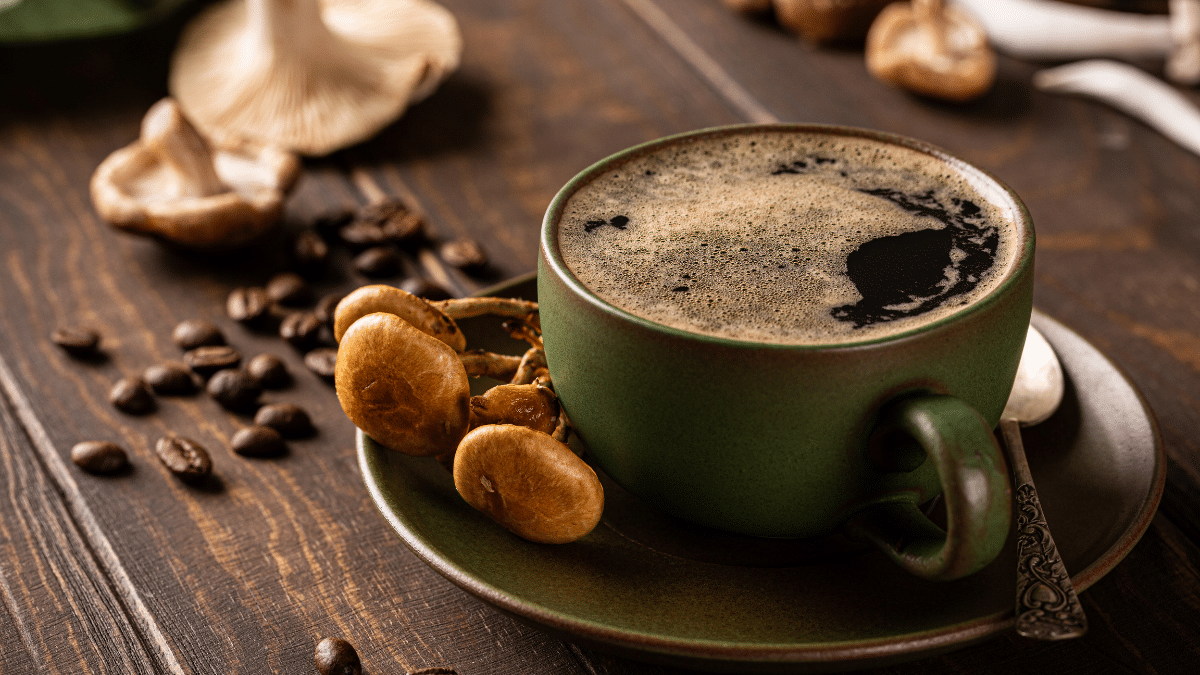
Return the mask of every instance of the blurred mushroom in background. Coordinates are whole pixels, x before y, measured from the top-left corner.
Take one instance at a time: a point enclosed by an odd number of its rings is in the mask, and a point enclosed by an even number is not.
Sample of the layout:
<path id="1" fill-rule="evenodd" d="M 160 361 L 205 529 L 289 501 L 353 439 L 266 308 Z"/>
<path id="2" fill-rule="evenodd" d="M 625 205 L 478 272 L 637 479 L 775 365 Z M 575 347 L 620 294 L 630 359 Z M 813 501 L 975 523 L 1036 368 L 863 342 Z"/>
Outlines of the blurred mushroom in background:
<path id="1" fill-rule="evenodd" d="M 463 42 L 452 13 L 430 0 L 224 0 L 201 13 L 186 27 L 172 59 L 168 89 L 195 124 L 212 137 L 239 136 L 288 148 L 304 155 L 322 156 L 369 138 L 398 118 L 407 106 L 428 96 L 459 64 Z"/>

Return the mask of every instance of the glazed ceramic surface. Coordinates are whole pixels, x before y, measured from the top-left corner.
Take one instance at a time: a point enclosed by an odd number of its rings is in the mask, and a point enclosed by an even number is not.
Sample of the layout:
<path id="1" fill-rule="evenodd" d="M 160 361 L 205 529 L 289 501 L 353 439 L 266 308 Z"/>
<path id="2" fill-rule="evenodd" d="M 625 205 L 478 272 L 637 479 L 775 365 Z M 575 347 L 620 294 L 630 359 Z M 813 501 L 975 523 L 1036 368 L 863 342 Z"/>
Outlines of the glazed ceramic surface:
<path id="1" fill-rule="evenodd" d="M 720 533 L 663 516 L 607 480 L 605 518 L 585 539 L 564 546 L 538 545 L 517 538 L 465 504 L 455 492 L 450 476 L 434 459 L 409 457 L 378 446 L 360 433 L 359 458 L 366 484 L 376 505 L 407 546 L 446 578 L 493 606 L 559 636 L 640 660 L 722 672 L 820 672 L 877 666 L 948 650 L 1012 628 L 1015 551 L 1012 538 L 996 560 L 972 577 L 948 583 L 926 582 L 899 569 L 881 554 L 835 536 L 818 540 L 771 540 Z M 1103 355 L 1060 323 L 1035 312 L 1033 322 L 1055 347 L 1067 373 L 1068 390 L 1062 407 L 1046 423 L 1024 430 L 1031 468 L 1061 552 L 1079 590 L 1086 589 L 1115 566 L 1141 537 L 1158 505 L 1165 476 L 1165 460 L 1154 421 L 1134 387 Z M 485 317 L 462 322 L 470 346 L 519 353 L 524 349 Z M 530 278 L 491 292 L 532 299 L 536 291 Z"/>

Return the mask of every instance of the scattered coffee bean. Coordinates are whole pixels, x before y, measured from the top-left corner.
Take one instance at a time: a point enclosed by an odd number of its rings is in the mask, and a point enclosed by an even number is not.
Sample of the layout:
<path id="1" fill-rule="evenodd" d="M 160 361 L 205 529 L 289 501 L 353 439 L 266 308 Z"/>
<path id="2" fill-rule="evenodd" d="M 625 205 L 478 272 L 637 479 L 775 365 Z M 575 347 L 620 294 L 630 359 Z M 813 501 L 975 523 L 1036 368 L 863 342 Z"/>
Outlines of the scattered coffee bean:
<path id="1" fill-rule="evenodd" d="M 329 255 L 329 247 L 325 240 L 314 230 L 302 230 L 293 241 L 292 256 L 293 266 L 299 274 L 310 279 L 318 278 L 326 269 Z"/>
<path id="2" fill-rule="evenodd" d="M 279 389 L 288 386 L 292 381 L 291 375 L 282 359 L 272 354 L 264 353 L 254 356 L 246 365 L 246 370 L 258 383 L 263 389 Z"/>
<path id="3" fill-rule="evenodd" d="M 155 393 L 162 395 L 183 395 L 190 394 L 196 391 L 197 387 L 193 372 L 182 363 L 168 362 L 149 366 L 143 373 L 143 378 Z"/>
<path id="4" fill-rule="evenodd" d="M 376 225 L 381 225 L 389 219 L 398 214 L 402 215 L 408 212 L 407 208 L 398 200 L 391 198 L 386 198 L 380 201 L 370 203 L 359 208 L 355 214 L 355 220 Z"/>
<path id="5" fill-rule="evenodd" d="M 332 326 L 333 319 L 337 305 L 344 296 L 342 293 L 328 293 L 319 300 L 313 310 L 314 315 L 325 324 Z"/>
<path id="6" fill-rule="evenodd" d="M 451 293 L 441 286 L 430 281 L 422 277 L 411 277 L 402 281 L 399 287 L 404 290 L 412 294 L 427 300 L 443 300 L 453 297 Z"/>
<path id="7" fill-rule="evenodd" d="M 316 232 L 328 242 L 338 239 L 338 230 L 354 219 L 354 210 L 345 208 L 334 208 L 330 210 L 316 215 L 311 221 Z"/>
<path id="8" fill-rule="evenodd" d="M 306 304 L 311 301 L 311 291 L 307 282 L 298 274 L 290 272 L 285 272 L 273 276 L 268 282 L 265 289 L 268 297 L 273 301 L 283 305 L 292 306 L 298 306 Z"/>
<path id="9" fill-rule="evenodd" d="M 222 346 L 209 346 L 201 347 L 185 352 L 183 359 L 185 364 L 194 372 L 202 377 L 207 378 L 217 371 L 238 366 L 241 360 L 240 353 L 231 346 L 226 345 Z"/>
<path id="10" fill-rule="evenodd" d="M 156 406 L 153 395 L 146 382 L 139 377 L 131 376 L 118 380 L 111 388 L 109 394 L 109 401 L 118 409 L 129 414 L 140 415 L 152 412 Z"/>
<path id="11" fill-rule="evenodd" d="M 319 343 L 321 329 L 325 324 L 311 312 L 295 312 L 286 316 L 280 324 L 279 333 L 282 338 L 298 350 L 305 351 L 314 347 Z"/>
<path id="12" fill-rule="evenodd" d="M 219 404 L 229 410 L 237 412 L 246 412 L 256 408 L 262 389 L 257 380 L 246 371 L 239 368 L 228 368 L 215 372 L 207 383 L 206 390 Z"/>
<path id="13" fill-rule="evenodd" d="M 324 638 L 317 644 L 314 656 L 316 668 L 321 675 L 361 675 L 361 662 L 353 645 L 347 641 L 339 638 Z"/>
<path id="14" fill-rule="evenodd" d="M 481 268 L 487 264 L 487 259 L 480 245 L 472 239 L 466 238 L 460 238 L 444 243 L 439 249 L 439 254 L 443 261 L 452 266 L 464 270 Z"/>
<path id="15" fill-rule="evenodd" d="M 256 424 L 239 430 L 233 436 L 230 443 L 232 451 L 240 455 L 250 457 L 263 457 L 281 455 L 286 449 L 286 444 L 280 432 L 273 428 Z"/>
<path id="16" fill-rule="evenodd" d="M 172 333 L 173 340 L 179 348 L 186 351 L 204 346 L 226 345 L 224 336 L 219 327 L 209 321 L 201 319 L 188 319 L 177 324 Z"/>
<path id="17" fill-rule="evenodd" d="M 356 272 L 370 278 L 377 278 L 395 276 L 402 270 L 403 262 L 399 252 L 390 246 L 375 246 L 366 249 L 354 257 L 352 265 Z"/>
<path id="18" fill-rule="evenodd" d="M 261 407 L 257 412 L 254 418 L 254 424 L 272 428 L 279 432 L 284 438 L 301 438 L 312 434 L 315 429 L 307 412 L 299 406 L 291 403 L 273 403 Z"/>
<path id="19" fill-rule="evenodd" d="M 210 474 L 212 466 L 211 460 L 206 450 L 198 443 L 190 439 L 179 436 L 168 436 L 158 440 L 156 444 L 156 453 L 162 463 L 176 476 L 184 480 L 198 480 Z"/>
<path id="20" fill-rule="evenodd" d="M 115 472 L 129 465 L 125 450 L 117 444 L 106 441 L 84 441 L 74 445 L 70 453 L 72 461 L 78 466 L 88 472 L 101 474 Z"/>
<path id="21" fill-rule="evenodd" d="M 232 319 L 242 323 L 249 324 L 262 320 L 269 312 L 271 301 L 265 290 L 258 287 L 244 287 L 233 290 L 227 298 L 226 307 L 227 315 Z"/>
<path id="22" fill-rule="evenodd" d="M 356 220 L 340 228 L 338 233 L 342 242 L 352 249 L 357 251 L 382 244 L 386 241 L 386 237 L 381 227 L 378 224 Z"/>
<path id="23" fill-rule="evenodd" d="M 52 332 L 51 337 L 52 341 L 70 355 L 77 358 L 93 356 L 97 353 L 100 340 L 99 332 L 88 328 L 72 326 L 58 328 Z"/>
<path id="24" fill-rule="evenodd" d="M 314 373 L 323 378 L 332 381 L 335 375 L 337 352 L 335 348 L 324 347 L 314 349 L 305 354 L 304 361 L 307 368 Z"/>

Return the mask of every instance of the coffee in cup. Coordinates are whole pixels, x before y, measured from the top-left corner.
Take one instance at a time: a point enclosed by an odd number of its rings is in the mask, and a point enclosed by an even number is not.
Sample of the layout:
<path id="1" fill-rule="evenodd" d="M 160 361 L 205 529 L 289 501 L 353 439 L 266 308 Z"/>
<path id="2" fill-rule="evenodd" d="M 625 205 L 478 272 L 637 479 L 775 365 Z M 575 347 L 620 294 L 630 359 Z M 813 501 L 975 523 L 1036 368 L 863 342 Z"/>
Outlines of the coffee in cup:
<path id="1" fill-rule="evenodd" d="M 995 557 L 1007 536 L 1011 504 L 1005 465 L 992 432 L 1011 388 L 1031 310 L 1033 233 L 1027 212 L 1013 193 L 984 172 L 923 143 L 877 132 L 815 125 L 745 125 L 692 132 L 644 144 L 603 160 L 575 177 L 554 199 L 544 220 L 538 286 L 546 356 L 561 404 L 597 466 L 628 491 L 669 514 L 709 527 L 766 537 L 815 537 L 841 532 L 871 540 L 913 573 L 940 580 L 969 574 Z M 944 493 L 949 523 L 944 534 L 917 507 Z"/>

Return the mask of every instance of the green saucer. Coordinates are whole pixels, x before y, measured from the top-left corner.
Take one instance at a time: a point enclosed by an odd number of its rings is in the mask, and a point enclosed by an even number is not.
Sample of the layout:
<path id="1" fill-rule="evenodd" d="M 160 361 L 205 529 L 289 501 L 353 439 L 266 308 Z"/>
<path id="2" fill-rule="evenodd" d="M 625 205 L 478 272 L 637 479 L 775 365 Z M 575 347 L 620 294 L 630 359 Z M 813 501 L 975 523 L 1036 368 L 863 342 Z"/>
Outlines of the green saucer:
<path id="1" fill-rule="evenodd" d="M 950 583 L 927 582 L 908 575 L 880 555 L 834 537 L 820 542 L 752 539 L 691 527 L 654 513 L 607 481 L 605 521 L 583 540 L 567 545 L 538 545 L 515 537 L 469 507 L 456 493 L 449 473 L 433 459 L 410 457 L 381 447 L 359 432 L 358 455 L 365 482 L 375 504 L 406 545 L 447 579 L 496 608 L 568 640 L 639 660 L 701 670 L 735 672 L 816 672 L 874 667 L 944 652 L 1012 628 L 1016 559 L 1013 539 L 995 562 L 973 577 Z M 1107 358 L 1063 325 L 1035 311 L 1033 322 L 1057 350 L 1068 376 L 1068 390 L 1062 407 L 1044 424 L 1024 430 L 1026 447 L 1048 522 L 1078 590 L 1084 590 L 1106 574 L 1129 552 L 1148 526 L 1161 497 L 1165 475 L 1165 458 L 1154 419 L 1134 387 Z M 494 321 L 484 318 L 461 321 L 469 346 L 520 353 L 523 345 L 508 338 Z M 531 276 L 489 290 L 489 294 L 535 299 L 536 288 Z"/>

